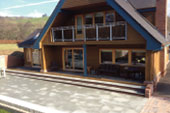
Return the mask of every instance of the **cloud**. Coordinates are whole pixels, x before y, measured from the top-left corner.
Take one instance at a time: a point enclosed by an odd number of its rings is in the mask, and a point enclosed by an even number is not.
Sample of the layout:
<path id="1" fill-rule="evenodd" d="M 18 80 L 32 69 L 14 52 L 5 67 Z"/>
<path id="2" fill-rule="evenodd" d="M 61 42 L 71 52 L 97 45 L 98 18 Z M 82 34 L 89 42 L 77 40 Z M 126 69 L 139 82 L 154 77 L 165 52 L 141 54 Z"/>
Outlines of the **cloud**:
<path id="1" fill-rule="evenodd" d="M 170 15 L 170 0 L 168 0 L 168 10 L 167 8 L 168 12 L 169 17 Z"/>
<path id="2" fill-rule="evenodd" d="M 28 14 L 27 17 L 33 17 L 37 18 L 42 17 L 42 16 L 44 13 L 39 12 L 36 10 L 34 10 L 34 11 Z"/>
<path id="3" fill-rule="evenodd" d="M 0 16 L 3 17 L 20 17 L 20 15 L 16 15 L 11 13 L 12 12 L 6 11 L 0 11 Z"/>
<path id="4" fill-rule="evenodd" d="M 18 5 L 10 7 L 4 8 L 4 10 L 16 9 L 25 7 L 34 6 L 45 4 L 50 3 L 58 2 L 60 0 L 50 0 L 46 1 L 37 3 L 33 3 L 21 5 Z M 22 1 L 23 0 L 21 0 L 21 1 Z"/>

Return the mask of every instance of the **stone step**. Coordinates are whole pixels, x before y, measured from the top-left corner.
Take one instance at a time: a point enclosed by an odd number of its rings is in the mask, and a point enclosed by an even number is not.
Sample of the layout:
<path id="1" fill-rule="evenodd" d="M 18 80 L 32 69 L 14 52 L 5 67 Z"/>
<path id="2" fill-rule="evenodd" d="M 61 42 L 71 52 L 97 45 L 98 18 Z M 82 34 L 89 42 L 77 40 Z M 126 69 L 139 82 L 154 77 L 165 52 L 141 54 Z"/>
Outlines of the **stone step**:
<path id="1" fill-rule="evenodd" d="M 34 73 L 21 71 L 7 70 L 7 73 L 14 76 L 24 77 L 34 79 L 43 80 L 48 81 L 61 83 L 66 84 L 80 86 L 84 87 L 93 88 L 104 90 L 117 92 L 130 94 L 144 96 L 145 92 L 145 86 L 141 85 L 133 85 L 120 83 L 112 82 L 101 81 L 88 79 L 77 78 L 71 77 L 59 76 L 47 74 L 38 73 Z"/>

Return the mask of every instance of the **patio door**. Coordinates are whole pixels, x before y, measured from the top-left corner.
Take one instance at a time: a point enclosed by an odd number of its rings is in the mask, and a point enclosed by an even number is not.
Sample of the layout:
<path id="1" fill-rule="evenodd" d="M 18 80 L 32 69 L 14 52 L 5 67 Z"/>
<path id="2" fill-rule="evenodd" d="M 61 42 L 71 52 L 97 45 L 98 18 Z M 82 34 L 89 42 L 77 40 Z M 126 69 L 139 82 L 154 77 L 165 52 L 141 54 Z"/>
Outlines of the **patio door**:
<path id="1" fill-rule="evenodd" d="M 83 40 L 84 38 L 83 24 L 83 15 L 78 15 L 75 17 L 75 21 L 76 35 L 76 39 L 79 40 Z"/>
<path id="2" fill-rule="evenodd" d="M 84 67 L 83 60 L 84 60 L 83 55 L 83 49 L 74 49 L 76 48 L 73 49 L 65 48 L 63 52 L 64 52 L 64 58 L 63 65 L 64 63 L 63 67 L 64 65 L 63 69 L 65 70 L 76 71 L 83 71 Z"/>

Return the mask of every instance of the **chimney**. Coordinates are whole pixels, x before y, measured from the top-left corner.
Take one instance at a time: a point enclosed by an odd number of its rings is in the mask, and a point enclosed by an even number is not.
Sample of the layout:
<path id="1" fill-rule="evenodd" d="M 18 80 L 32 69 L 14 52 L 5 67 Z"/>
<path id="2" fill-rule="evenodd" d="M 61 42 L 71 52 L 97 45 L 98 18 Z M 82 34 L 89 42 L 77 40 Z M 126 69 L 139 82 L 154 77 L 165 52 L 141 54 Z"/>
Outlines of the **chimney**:
<path id="1" fill-rule="evenodd" d="M 166 37 L 167 35 L 167 1 L 169 0 L 156 0 L 156 26 L 162 34 Z"/>

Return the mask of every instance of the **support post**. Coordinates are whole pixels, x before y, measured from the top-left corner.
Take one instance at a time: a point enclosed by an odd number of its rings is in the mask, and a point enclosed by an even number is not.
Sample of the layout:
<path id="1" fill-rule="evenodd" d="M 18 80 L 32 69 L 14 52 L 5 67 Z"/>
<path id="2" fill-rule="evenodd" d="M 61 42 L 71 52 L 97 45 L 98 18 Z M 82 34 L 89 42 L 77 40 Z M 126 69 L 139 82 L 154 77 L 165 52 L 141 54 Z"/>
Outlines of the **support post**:
<path id="1" fill-rule="evenodd" d="M 64 43 L 64 29 L 62 29 L 62 40 Z"/>
<path id="2" fill-rule="evenodd" d="M 54 30 L 54 28 L 52 28 L 52 42 L 55 42 Z"/>
<path id="3" fill-rule="evenodd" d="M 112 25 L 110 23 L 110 41 L 112 41 Z"/>
<path id="4" fill-rule="evenodd" d="M 96 25 L 96 41 L 99 41 L 99 36 L 98 29 L 98 25 Z"/>
<path id="5" fill-rule="evenodd" d="M 75 42 L 75 31 L 73 30 L 75 30 L 73 26 L 72 29 L 72 41 Z"/>
<path id="6" fill-rule="evenodd" d="M 87 49 L 86 44 L 83 45 L 84 53 L 84 76 L 87 76 L 88 75 L 87 70 Z"/>

